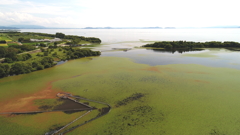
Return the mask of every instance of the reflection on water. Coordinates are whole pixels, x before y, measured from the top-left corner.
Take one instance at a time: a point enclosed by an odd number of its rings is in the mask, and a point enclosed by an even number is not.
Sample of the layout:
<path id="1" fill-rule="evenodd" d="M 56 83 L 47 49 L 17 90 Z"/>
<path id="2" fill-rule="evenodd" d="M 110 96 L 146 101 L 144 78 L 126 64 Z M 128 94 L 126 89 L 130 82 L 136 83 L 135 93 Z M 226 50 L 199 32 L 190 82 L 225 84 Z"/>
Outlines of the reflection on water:
<path id="1" fill-rule="evenodd" d="M 201 51 L 205 49 L 194 49 L 186 48 L 184 49 L 149 49 L 154 51 L 157 52 L 166 53 L 170 53 L 174 54 L 175 52 L 178 53 L 182 53 L 180 54 L 188 52 Z"/>
<path id="2" fill-rule="evenodd" d="M 178 64 L 199 64 L 207 66 L 218 67 L 226 67 L 231 68 L 240 69 L 240 52 L 235 49 L 231 49 L 229 50 L 216 48 L 212 49 L 207 49 L 202 51 L 198 50 L 191 51 L 181 50 L 155 50 L 137 49 L 134 47 L 139 47 L 143 45 L 157 41 L 177 41 L 182 40 L 199 42 L 208 41 L 231 41 L 240 42 L 240 29 L 173 29 L 151 29 L 153 30 L 145 29 L 91 29 L 93 30 L 85 29 L 23 29 L 22 32 L 37 32 L 50 33 L 54 34 L 59 31 L 68 35 L 74 35 L 90 37 L 99 37 L 102 41 L 102 45 L 92 48 L 94 50 L 102 51 L 102 56 L 108 56 L 125 57 L 129 58 L 138 63 L 148 64 L 153 66 L 157 65 Z M 118 50 L 113 51 L 112 48 L 133 48 L 132 50 L 124 51 L 125 50 L 117 51 Z"/>
<path id="3" fill-rule="evenodd" d="M 126 57 L 131 59 L 135 62 L 138 63 L 147 64 L 153 66 L 159 65 L 178 64 L 197 64 L 214 67 L 222 67 L 240 69 L 240 63 L 239 59 L 240 57 L 240 53 L 236 51 L 231 51 L 226 49 L 220 48 L 205 48 L 204 50 L 200 49 L 190 50 L 176 50 L 154 49 L 144 49 L 140 48 L 138 49 L 134 49 L 126 52 L 122 51 L 106 52 L 102 52 L 102 56 L 103 56 Z"/>

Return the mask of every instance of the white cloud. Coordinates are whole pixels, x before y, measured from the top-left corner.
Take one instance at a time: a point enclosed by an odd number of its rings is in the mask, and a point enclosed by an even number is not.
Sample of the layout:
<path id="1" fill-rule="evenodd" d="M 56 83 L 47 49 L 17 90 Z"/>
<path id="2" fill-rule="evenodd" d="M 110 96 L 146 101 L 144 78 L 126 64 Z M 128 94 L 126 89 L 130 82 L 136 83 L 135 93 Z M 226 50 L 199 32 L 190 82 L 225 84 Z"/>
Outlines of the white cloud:
<path id="1" fill-rule="evenodd" d="M 64 18 L 60 17 L 46 18 L 36 17 L 30 14 L 25 13 L 9 12 L 5 12 L 7 13 L 0 12 L 0 23 L 4 23 L 8 22 L 8 24 L 31 24 L 47 26 L 51 27 L 52 26 L 56 26 L 54 27 L 60 26 L 64 26 L 66 27 L 70 25 L 76 25 L 70 22 L 74 22 L 72 18 Z"/>
<path id="2" fill-rule="evenodd" d="M 16 4 L 20 3 L 19 0 L 0 0 L 0 5 L 9 5 Z"/>
<path id="3" fill-rule="evenodd" d="M 45 26 L 55 25 L 64 26 L 84 27 L 89 26 L 164 26 L 202 26 L 225 25 L 240 25 L 240 18 L 237 17 L 240 11 L 237 0 L 197 0 L 150 0 L 146 1 L 140 0 L 123 0 L 119 1 L 107 0 L 70 0 L 67 2 L 61 0 L 55 3 L 44 3 L 40 1 L 35 2 L 31 1 L 9 0 L 0 0 L 1 4 L 5 2 L 5 5 L 0 6 L 1 18 L 4 14 L 6 20 L 0 20 L 2 22 L 17 22 L 26 22 L 33 23 Z M 15 14 L 17 17 L 13 18 Z"/>

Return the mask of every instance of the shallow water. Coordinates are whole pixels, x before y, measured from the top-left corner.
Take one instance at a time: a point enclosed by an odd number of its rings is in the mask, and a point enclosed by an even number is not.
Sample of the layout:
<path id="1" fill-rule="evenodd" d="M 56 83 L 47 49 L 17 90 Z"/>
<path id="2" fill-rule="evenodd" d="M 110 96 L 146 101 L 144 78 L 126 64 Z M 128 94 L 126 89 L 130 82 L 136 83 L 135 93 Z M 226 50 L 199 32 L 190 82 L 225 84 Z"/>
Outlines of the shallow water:
<path id="1" fill-rule="evenodd" d="M 107 31 L 80 30 L 74 33 L 74 30 L 54 30 L 60 32 L 77 34 L 86 31 L 85 35 L 96 33 L 92 36 L 102 35 L 103 39 L 103 45 L 95 47 L 94 50 L 102 50 L 102 55 L 99 57 L 95 57 L 72 60 L 52 68 L 23 75 L 14 76 L 0 79 L 0 101 L 15 100 L 22 96 L 28 96 L 37 92 L 46 90 L 55 92 L 60 91 L 69 92 L 75 95 L 79 95 L 87 98 L 109 103 L 113 108 L 109 114 L 69 133 L 69 135 L 84 134 L 88 135 L 97 134 L 113 134 L 118 135 L 123 134 L 144 135 L 148 134 L 183 135 L 236 135 L 240 134 L 239 128 L 240 126 L 240 100 L 239 96 L 240 90 L 239 79 L 240 73 L 239 52 L 216 48 L 212 49 L 207 48 L 202 51 L 196 51 L 180 53 L 176 52 L 172 53 L 143 48 L 135 48 L 147 43 L 138 39 L 144 39 L 155 40 L 159 39 L 159 31 L 152 31 L 148 32 L 139 30 L 138 34 L 132 35 L 123 30 L 116 30 L 113 38 L 106 36 L 111 36 L 112 30 Z M 9 118 L 0 116 L 1 123 L 0 130 L 6 134 L 23 133 L 27 134 L 29 132 L 21 130 L 26 129 L 32 132 L 37 131 L 44 134 L 50 124 L 54 125 L 56 123 L 52 122 L 40 130 L 36 128 L 39 125 L 46 125 L 41 122 L 36 123 L 36 119 L 40 119 L 44 120 L 44 117 L 53 117 L 52 115 L 46 114 L 39 115 L 14 117 Z M 167 30 L 160 34 L 167 40 L 169 38 L 176 40 L 190 34 L 192 30 L 187 31 L 183 35 L 181 30 L 177 31 L 174 36 L 173 30 Z M 211 37 L 215 40 L 220 38 L 227 33 L 232 36 L 238 34 L 238 29 L 231 30 L 214 30 Z M 121 107 L 116 107 L 117 103 L 133 95 L 135 93 L 142 93 L 144 96 L 138 100 L 132 101 Z M 55 116 L 57 120 L 57 124 L 66 124 L 67 122 L 65 114 L 59 114 Z M 188 40 L 193 40 L 199 34 L 207 31 L 198 30 L 193 36 L 189 36 Z M 133 48 L 128 51 L 112 50 L 112 48 Z M 202 38 L 196 41 L 205 40 L 209 37 L 203 35 Z M 83 120 L 83 122 L 92 116 L 92 113 Z M 222 39 L 232 40 L 229 36 Z M 167 37 L 170 32 L 173 36 Z M 147 35 L 144 38 L 138 35 Z M 115 35 L 122 35 L 119 38 Z M 16 130 L 9 130 L 10 127 Z M 214 35 L 217 31 L 219 35 Z M 227 32 L 222 34 L 221 31 Z M 71 120 L 76 117 L 71 117 Z"/>
<path id="2" fill-rule="evenodd" d="M 180 53 L 178 52 L 171 53 L 173 52 L 160 51 L 162 50 L 144 49 L 145 48 L 142 49 L 135 49 L 127 51 L 116 51 L 102 52 L 102 56 L 127 57 L 126 58 L 131 58 L 134 62 L 138 63 L 147 64 L 153 66 L 159 65 L 178 64 L 197 64 L 214 67 L 222 67 L 240 69 L 240 60 L 239 62 L 240 56 L 240 52 L 238 51 L 230 51 L 226 49 L 221 48 L 213 48 L 215 49 L 209 48 L 205 48 L 205 50 L 199 51 L 193 51 Z"/>
<path id="3" fill-rule="evenodd" d="M 186 52 L 182 53 L 176 52 L 172 53 L 155 50 L 147 49 L 142 49 L 136 48 L 146 44 L 151 43 L 155 41 L 173 41 L 182 40 L 199 42 L 206 41 L 233 41 L 240 42 L 239 35 L 240 37 L 240 29 L 22 29 L 22 32 L 28 32 L 26 31 L 37 32 L 54 33 L 58 32 L 62 32 L 66 34 L 77 35 L 82 36 L 99 37 L 102 41 L 102 45 L 94 47 L 91 49 L 102 51 L 102 56 L 126 57 L 131 59 L 135 62 L 154 66 L 156 65 L 179 64 L 197 64 L 214 67 L 222 67 L 240 69 L 240 60 L 239 62 L 240 55 L 240 51 L 230 51 L 226 49 L 218 48 L 207 48 L 203 51 L 198 51 Z M 123 51 L 113 50 L 113 48 L 130 48 L 131 50 L 127 51 Z"/>

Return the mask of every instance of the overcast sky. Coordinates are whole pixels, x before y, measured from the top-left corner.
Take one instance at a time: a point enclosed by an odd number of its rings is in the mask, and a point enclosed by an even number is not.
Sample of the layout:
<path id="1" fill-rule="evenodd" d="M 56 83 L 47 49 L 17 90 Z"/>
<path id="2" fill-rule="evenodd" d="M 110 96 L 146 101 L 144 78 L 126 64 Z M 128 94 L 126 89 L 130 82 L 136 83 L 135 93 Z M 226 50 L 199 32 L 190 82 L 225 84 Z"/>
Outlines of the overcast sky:
<path id="1" fill-rule="evenodd" d="M 153 27 L 157 26 L 162 27 L 177 27 L 194 26 L 198 27 L 228 25 L 240 25 L 240 19 L 239 15 L 240 11 L 239 4 L 239 0 L 0 0 L 0 26 L 13 25 L 13 24 L 40 25 L 48 27 L 80 27 L 78 28 L 86 27 L 104 27 L 108 26 L 113 27 Z"/>

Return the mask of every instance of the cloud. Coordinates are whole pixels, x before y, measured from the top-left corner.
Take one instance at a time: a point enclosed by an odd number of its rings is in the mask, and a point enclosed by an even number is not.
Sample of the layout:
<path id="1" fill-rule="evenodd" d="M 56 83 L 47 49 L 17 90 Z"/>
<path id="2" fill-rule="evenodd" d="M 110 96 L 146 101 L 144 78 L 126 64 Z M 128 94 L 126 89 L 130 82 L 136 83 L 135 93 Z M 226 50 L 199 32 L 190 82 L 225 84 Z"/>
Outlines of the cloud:
<path id="1" fill-rule="evenodd" d="M 72 18 L 68 17 L 70 18 L 55 17 L 51 18 L 43 18 L 34 16 L 30 14 L 25 13 L 11 12 L 5 12 L 7 13 L 0 12 L 0 23 L 2 24 L 6 23 L 11 24 L 31 24 L 47 26 L 51 27 L 52 26 L 56 26 L 54 27 L 61 26 L 66 26 L 66 27 L 70 25 L 76 25 L 70 22 L 74 22 Z"/>
<path id="2" fill-rule="evenodd" d="M 5 25 L 12 23 L 32 23 L 45 26 L 61 26 L 66 27 L 67 25 L 73 27 L 83 27 L 90 26 L 94 27 L 99 26 L 101 27 L 106 26 L 118 27 L 119 26 L 159 26 L 163 27 L 170 26 L 200 26 L 223 25 L 240 25 L 240 18 L 237 17 L 240 11 L 237 0 L 230 0 L 226 1 L 218 0 L 203 0 L 199 1 L 185 0 L 150 0 L 146 1 L 140 0 L 121 0 L 117 1 L 109 0 L 68 0 L 67 2 L 63 0 L 40 1 L 34 0 L 30 1 L 22 0 L 0 0 L 0 6 L 1 18 L 6 20 L 0 20 L 1 24 L 5 21 Z"/>
<path id="3" fill-rule="evenodd" d="M 18 0 L 0 0 L 0 5 L 6 5 L 19 4 L 21 2 Z"/>

